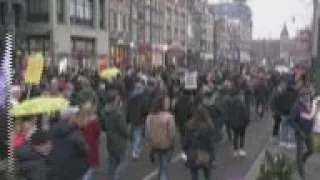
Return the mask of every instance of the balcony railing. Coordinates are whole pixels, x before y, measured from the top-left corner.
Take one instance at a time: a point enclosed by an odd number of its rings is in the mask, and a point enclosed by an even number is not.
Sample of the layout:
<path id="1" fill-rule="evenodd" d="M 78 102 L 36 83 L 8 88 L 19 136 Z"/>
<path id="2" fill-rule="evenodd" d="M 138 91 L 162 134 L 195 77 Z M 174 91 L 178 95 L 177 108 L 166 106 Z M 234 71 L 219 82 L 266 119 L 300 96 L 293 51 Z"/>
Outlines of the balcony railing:
<path id="1" fill-rule="evenodd" d="M 89 19 L 84 19 L 79 17 L 73 16 L 72 17 L 71 15 L 70 20 L 71 25 L 79 25 L 84 26 L 93 27 L 93 19 L 87 20 Z"/>
<path id="2" fill-rule="evenodd" d="M 27 22 L 35 22 L 33 23 L 40 22 L 48 22 L 49 20 L 49 13 L 44 13 L 46 14 L 27 14 Z"/>

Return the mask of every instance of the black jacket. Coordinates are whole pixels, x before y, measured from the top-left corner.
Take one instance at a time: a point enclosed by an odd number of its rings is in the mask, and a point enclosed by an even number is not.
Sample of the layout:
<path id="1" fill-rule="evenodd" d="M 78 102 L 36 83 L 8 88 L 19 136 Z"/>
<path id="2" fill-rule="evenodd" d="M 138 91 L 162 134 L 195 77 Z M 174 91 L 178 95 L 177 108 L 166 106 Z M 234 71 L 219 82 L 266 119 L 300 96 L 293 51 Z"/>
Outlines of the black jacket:
<path id="1" fill-rule="evenodd" d="M 32 150 L 31 145 L 27 144 L 20 147 L 15 151 L 17 166 L 19 169 L 19 176 L 20 176 L 27 179 L 25 180 L 59 180 L 51 173 L 50 168 L 50 164 L 48 159 L 47 158 Z"/>
<path id="2" fill-rule="evenodd" d="M 126 113 L 128 122 L 133 124 L 134 125 L 144 125 L 146 116 L 148 113 L 148 109 L 146 106 L 148 101 L 148 97 L 146 91 L 144 90 L 134 90 L 131 94 L 128 101 L 127 106 L 127 111 Z"/>
<path id="3" fill-rule="evenodd" d="M 284 115 L 288 116 L 289 115 L 291 110 L 297 99 L 298 95 L 298 94 L 295 90 L 291 89 L 289 89 L 281 93 L 275 94 L 275 95 L 272 100 L 272 108 L 274 111 L 274 113 L 278 113 L 280 115 Z"/>
<path id="4" fill-rule="evenodd" d="M 87 151 L 87 146 L 85 142 L 84 138 L 81 132 L 78 128 L 72 127 L 69 125 L 67 121 L 62 121 L 52 127 L 53 147 L 52 152 L 49 156 L 50 160 L 52 163 L 52 170 L 54 174 L 57 174 L 58 179 L 64 179 L 77 180 L 81 178 L 86 172 L 88 168 L 88 166 L 85 160 Z"/>
<path id="5" fill-rule="evenodd" d="M 191 168 L 196 168 L 197 165 L 195 164 L 196 156 L 196 151 L 202 151 L 206 152 L 211 155 L 210 156 L 211 160 L 212 161 L 214 157 L 214 129 L 209 126 L 205 123 L 199 123 L 201 124 L 196 124 L 194 125 L 198 127 L 187 127 L 186 130 L 185 136 L 183 142 L 183 149 L 185 153 L 186 151 L 187 157 L 187 161 L 186 165 Z"/>
<path id="6" fill-rule="evenodd" d="M 245 127 L 249 124 L 250 120 L 250 114 L 249 110 L 246 106 L 241 100 L 236 98 L 232 98 L 228 103 L 228 107 L 229 119 L 230 127 L 235 128 L 241 128 Z"/>
<path id="7" fill-rule="evenodd" d="M 192 117 L 193 108 L 193 103 L 191 99 L 188 95 L 184 94 L 179 97 L 175 106 L 174 112 L 175 114 L 176 123 L 177 125 L 182 131 L 185 126 L 186 122 Z"/>
<path id="8" fill-rule="evenodd" d="M 106 105 L 103 110 L 102 117 L 102 121 L 104 121 L 105 128 L 107 133 L 107 148 L 108 152 L 114 156 L 118 156 L 116 157 L 122 156 L 125 154 L 127 147 L 127 143 L 129 139 L 128 127 L 126 122 L 124 113 L 121 110 L 110 104 L 106 104 Z"/>

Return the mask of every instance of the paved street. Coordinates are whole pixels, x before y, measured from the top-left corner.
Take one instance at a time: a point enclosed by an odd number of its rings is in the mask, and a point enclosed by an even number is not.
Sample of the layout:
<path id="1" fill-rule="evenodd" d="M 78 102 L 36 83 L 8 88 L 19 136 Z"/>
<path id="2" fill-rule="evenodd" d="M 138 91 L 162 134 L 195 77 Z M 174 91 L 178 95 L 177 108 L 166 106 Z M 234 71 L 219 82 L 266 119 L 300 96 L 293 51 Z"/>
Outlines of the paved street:
<path id="1" fill-rule="evenodd" d="M 212 179 L 219 180 L 244 180 L 244 176 L 267 143 L 269 139 L 272 125 L 272 121 L 270 117 L 266 117 L 262 120 L 252 120 L 251 124 L 247 132 L 246 145 L 247 155 L 247 159 L 241 159 L 235 160 L 232 156 L 232 147 L 230 143 L 225 143 L 218 147 L 217 158 L 218 165 L 213 171 L 213 175 Z M 157 166 L 150 163 L 148 157 L 148 153 L 146 150 L 141 160 L 137 161 L 130 161 L 128 164 L 127 169 L 123 176 L 124 180 L 157 180 Z M 177 180 L 190 180 L 190 175 L 188 169 L 184 165 L 182 161 L 178 157 L 180 152 L 178 147 L 175 153 L 174 153 L 172 166 L 171 164 L 170 169 L 170 179 Z M 102 166 L 96 171 L 94 179 L 97 180 L 106 180 L 106 166 L 107 154 L 105 150 L 105 142 L 101 142 L 104 144 L 101 149 L 102 153 Z"/>
<path id="2" fill-rule="evenodd" d="M 308 160 L 305 165 L 306 175 L 306 180 L 315 180 L 319 179 L 320 158 L 320 154 L 313 154 Z M 281 151 L 288 155 L 292 162 L 295 162 L 296 156 L 296 151 L 295 149 L 289 150 L 281 148 Z M 296 171 L 293 176 L 293 180 L 300 180 L 299 176 L 298 175 Z"/>

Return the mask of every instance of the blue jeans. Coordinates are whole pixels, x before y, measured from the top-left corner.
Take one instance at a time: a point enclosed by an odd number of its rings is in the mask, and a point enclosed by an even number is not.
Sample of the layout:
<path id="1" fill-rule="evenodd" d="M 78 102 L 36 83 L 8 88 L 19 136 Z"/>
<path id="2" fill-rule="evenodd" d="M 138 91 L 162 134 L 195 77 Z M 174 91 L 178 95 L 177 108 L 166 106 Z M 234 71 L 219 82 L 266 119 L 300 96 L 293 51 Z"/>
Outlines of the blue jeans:
<path id="1" fill-rule="evenodd" d="M 126 167 L 127 163 L 125 155 L 121 156 L 123 157 L 118 156 L 114 156 L 110 154 L 109 153 L 108 160 L 108 180 L 120 180 L 120 176 L 124 171 Z"/>
<path id="2" fill-rule="evenodd" d="M 132 152 L 138 155 L 142 152 L 143 146 L 143 140 L 144 136 L 143 138 L 144 127 L 143 125 L 139 126 L 133 125 L 132 130 L 133 128 L 133 137 Z"/>
<path id="3" fill-rule="evenodd" d="M 169 172 L 169 166 L 171 162 L 171 152 L 169 151 L 159 151 L 161 152 L 157 152 L 157 154 L 159 157 L 159 180 L 168 180 Z"/>
<path id="4" fill-rule="evenodd" d="M 293 128 L 289 123 L 287 117 L 283 116 L 282 119 L 280 130 L 280 140 L 281 142 L 290 143 L 295 143 L 295 133 Z"/>
<path id="5" fill-rule="evenodd" d="M 85 174 L 83 178 L 83 180 L 92 180 L 93 172 L 94 172 L 94 168 L 89 168 Z"/>

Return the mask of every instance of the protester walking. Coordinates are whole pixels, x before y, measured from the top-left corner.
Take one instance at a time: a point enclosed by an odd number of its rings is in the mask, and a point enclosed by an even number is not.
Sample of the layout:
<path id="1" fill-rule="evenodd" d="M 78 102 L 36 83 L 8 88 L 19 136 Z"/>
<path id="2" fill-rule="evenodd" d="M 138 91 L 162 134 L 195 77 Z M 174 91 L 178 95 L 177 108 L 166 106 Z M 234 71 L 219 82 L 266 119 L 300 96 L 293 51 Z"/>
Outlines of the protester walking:
<path id="1" fill-rule="evenodd" d="M 245 104 L 243 95 L 237 94 L 236 91 L 233 91 L 228 107 L 229 111 L 228 110 L 229 116 L 230 126 L 233 132 L 233 141 L 234 157 L 244 157 L 246 156 L 245 145 L 245 139 L 246 131 L 250 121 L 250 114 L 249 109 Z"/>
<path id="2" fill-rule="evenodd" d="M 51 139 L 50 134 L 46 131 L 39 130 L 32 134 L 29 141 L 15 150 L 16 159 L 18 163 L 17 169 L 19 170 L 19 175 L 27 180 L 60 180 L 51 170 L 51 164 L 47 156 L 51 153 L 52 147 L 52 143 Z"/>
<path id="3" fill-rule="evenodd" d="M 95 170 L 99 165 L 99 146 L 100 134 L 101 130 L 100 129 L 98 120 L 91 103 L 89 101 L 80 106 L 80 109 L 79 114 L 77 120 L 78 120 L 78 124 L 88 146 L 87 156 L 86 161 L 89 166 L 89 168 L 83 179 L 84 180 L 91 180 L 93 174 Z"/>
<path id="4" fill-rule="evenodd" d="M 137 80 L 137 81 L 133 90 L 130 95 L 127 105 L 126 110 L 127 120 L 132 126 L 132 158 L 135 159 L 139 159 L 143 148 L 144 142 L 144 135 L 143 137 L 144 132 L 145 120 L 147 113 L 146 105 L 147 103 L 147 97 L 145 93 L 145 85 L 144 85 L 142 80 Z"/>
<path id="5" fill-rule="evenodd" d="M 51 130 L 53 146 L 51 154 L 49 156 L 50 160 L 52 163 L 51 168 L 53 172 L 59 180 L 66 179 L 73 179 L 75 180 L 82 179 L 86 173 L 88 171 L 89 167 L 86 161 L 88 151 L 88 147 L 83 136 L 81 131 L 78 125 L 77 118 L 78 109 L 74 108 L 70 108 L 63 111 L 62 110 L 60 120 L 56 124 L 52 126 Z"/>
<path id="6" fill-rule="evenodd" d="M 203 106 L 199 106 L 196 111 L 193 117 L 187 124 L 185 137 L 183 145 L 183 149 L 186 154 L 186 166 L 190 169 L 192 180 L 199 180 L 199 172 L 201 169 L 204 173 L 205 180 L 211 180 L 211 171 L 212 163 L 214 159 L 214 127 L 212 121 L 208 112 Z"/>
<path id="7" fill-rule="evenodd" d="M 107 101 L 105 106 L 101 115 L 102 121 L 104 121 L 106 133 L 107 139 L 106 137 L 107 142 L 108 160 L 108 180 L 120 180 L 120 177 L 124 170 L 127 162 L 127 151 L 129 139 L 128 125 L 127 125 L 124 113 L 120 108 L 120 99 L 119 94 L 115 91 L 110 90 L 106 96 Z"/>
<path id="8" fill-rule="evenodd" d="M 306 114 L 310 114 L 312 111 L 311 93 L 309 89 L 307 88 L 302 88 L 300 91 L 299 97 L 297 101 L 294 105 L 292 109 L 289 117 L 290 123 L 294 129 L 295 130 L 296 144 L 297 142 L 296 149 L 296 156 L 297 168 L 299 175 L 300 176 L 302 180 L 305 180 L 305 173 L 304 166 L 309 157 L 312 155 L 314 146 L 313 145 L 312 133 L 313 127 L 314 122 L 309 118 L 311 117 L 304 115 Z M 306 151 L 303 150 L 306 148 Z"/>
<path id="9" fill-rule="evenodd" d="M 153 102 L 153 107 L 149 115 L 147 116 L 145 128 L 145 136 L 147 140 L 148 144 L 150 148 L 150 157 L 152 162 L 154 162 L 156 156 L 159 160 L 159 180 L 169 180 L 169 167 L 174 146 L 175 146 L 175 137 L 176 137 L 174 116 L 166 110 L 165 103 L 165 96 L 160 95 L 160 96 L 156 98 Z"/>

